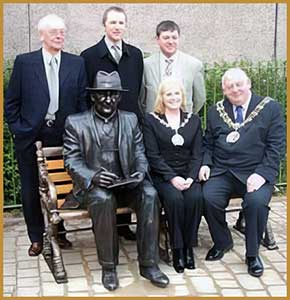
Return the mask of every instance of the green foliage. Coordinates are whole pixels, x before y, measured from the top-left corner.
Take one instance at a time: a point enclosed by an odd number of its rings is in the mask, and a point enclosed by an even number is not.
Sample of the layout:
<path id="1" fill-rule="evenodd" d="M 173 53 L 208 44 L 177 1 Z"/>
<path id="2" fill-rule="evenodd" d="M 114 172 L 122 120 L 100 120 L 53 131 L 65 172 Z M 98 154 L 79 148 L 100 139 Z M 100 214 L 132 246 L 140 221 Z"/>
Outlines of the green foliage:
<path id="1" fill-rule="evenodd" d="M 256 94 L 264 96 L 269 96 L 279 101 L 282 105 L 285 116 L 286 118 L 286 107 L 287 103 L 286 98 L 286 61 L 270 61 L 254 63 L 249 61 L 230 62 L 214 63 L 213 65 L 205 64 L 206 101 L 206 104 L 203 108 L 201 115 L 203 126 L 205 126 L 206 118 L 206 113 L 208 108 L 223 98 L 221 83 L 222 76 L 226 70 L 232 67 L 240 67 L 245 71 L 251 80 L 252 84 L 252 89 Z"/>
<path id="2" fill-rule="evenodd" d="M 12 138 L 10 132 L 6 123 L 4 123 L 3 131 L 4 143 L 3 155 L 4 165 L 3 175 L 4 181 L 4 204 L 7 205 L 20 204 L 20 181 L 19 174 L 15 157 L 14 147 Z M 5 95 L 9 81 L 12 69 L 13 64 L 12 60 L 5 63 L 5 67 L 3 73 L 3 81 L 4 95 Z"/>
<path id="3" fill-rule="evenodd" d="M 286 94 L 286 61 L 270 61 L 254 63 L 247 61 L 239 61 L 230 63 L 226 62 L 210 64 L 205 64 L 205 77 L 207 98 L 206 103 L 200 114 L 204 128 L 205 126 L 207 110 L 210 106 L 222 99 L 221 79 L 223 74 L 228 68 L 236 66 L 240 67 L 245 70 L 252 82 L 252 88 L 255 93 L 265 96 L 267 95 L 279 101 L 282 105 L 286 121 L 286 111 L 287 107 Z M 4 193 L 5 205 L 17 204 L 20 203 L 20 184 L 13 146 L 13 141 L 6 123 L 4 126 Z M 9 61 L 5 63 L 5 67 L 3 72 L 4 78 L 4 96 L 6 91 L 12 68 L 13 61 Z M 279 183 L 286 182 L 286 160 L 285 158 L 281 164 L 278 180 Z M 144 56 L 148 56 L 147 52 Z"/>

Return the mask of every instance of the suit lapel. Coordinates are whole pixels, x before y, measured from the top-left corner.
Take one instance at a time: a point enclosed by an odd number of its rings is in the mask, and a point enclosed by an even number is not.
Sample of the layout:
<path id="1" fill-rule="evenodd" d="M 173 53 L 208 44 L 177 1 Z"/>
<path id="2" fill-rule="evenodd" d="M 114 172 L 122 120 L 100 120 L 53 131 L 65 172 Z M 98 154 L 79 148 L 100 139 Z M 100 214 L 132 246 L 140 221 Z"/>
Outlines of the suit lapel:
<path id="1" fill-rule="evenodd" d="M 157 79 L 156 77 L 157 83 L 160 83 L 162 80 L 160 66 L 161 57 L 160 56 L 161 54 L 159 50 L 159 53 L 156 58 L 155 67 L 156 73 L 154 72 L 156 75 L 157 73 Z"/>
<path id="2" fill-rule="evenodd" d="M 121 112 L 117 111 L 118 115 L 118 126 L 119 124 L 118 129 L 118 146 L 120 150 L 122 146 L 122 133 L 125 132 L 126 132 L 124 127 L 124 122 L 122 122 L 122 118 L 120 117 L 120 113 Z"/>
<path id="3" fill-rule="evenodd" d="M 157 89 L 158 87 L 160 82 L 162 81 L 160 69 L 160 51 L 157 53 L 153 54 L 152 61 L 152 62 L 149 66 L 150 74 L 149 72 L 148 77 L 150 77 L 148 81 L 152 84 L 153 83 Z"/>
<path id="4" fill-rule="evenodd" d="M 45 69 L 43 59 L 42 52 L 41 48 L 40 50 L 36 51 L 35 55 L 35 59 L 32 64 L 33 64 L 33 68 L 41 84 L 41 85 L 46 92 L 48 97 L 49 97 L 48 83 L 47 81 Z"/>
<path id="5" fill-rule="evenodd" d="M 89 128 L 90 128 L 94 129 L 92 130 L 95 138 L 95 140 L 99 148 L 101 146 L 100 139 L 97 131 L 96 126 L 94 119 L 94 109 L 93 105 L 90 111 L 89 117 L 90 125 L 89 123 Z"/>
<path id="6" fill-rule="evenodd" d="M 63 90 L 61 88 L 63 85 L 70 72 L 70 64 L 68 62 L 67 58 L 67 54 L 63 52 L 61 52 L 61 61 L 59 73 L 59 90 Z"/>
<path id="7" fill-rule="evenodd" d="M 100 42 L 98 52 L 99 50 L 99 54 L 101 58 L 106 57 L 108 57 L 109 60 L 115 64 L 118 65 L 114 58 L 113 57 L 107 46 L 105 41 L 105 37 L 103 37 L 103 38 Z M 124 44 L 124 42 L 122 45 L 123 48 Z"/>
<path id="8" fill-rule="evenodd" d="M 252 94 L 248 108 L 246 114 L 246 119 L 250 113 L 254 110 L 257 105 L 262 99 L 262 97 L 256 95 L 252 93 Z"/>
<path id="9" fill-rule="evenodd" d="M 235 121 L 233 110 L 233 106 L 232 105 L 226 97 L 225 96 L 224 105 L 225 111 L 226 111 L 228 115 L 231 119 L 234 123 Z"/>

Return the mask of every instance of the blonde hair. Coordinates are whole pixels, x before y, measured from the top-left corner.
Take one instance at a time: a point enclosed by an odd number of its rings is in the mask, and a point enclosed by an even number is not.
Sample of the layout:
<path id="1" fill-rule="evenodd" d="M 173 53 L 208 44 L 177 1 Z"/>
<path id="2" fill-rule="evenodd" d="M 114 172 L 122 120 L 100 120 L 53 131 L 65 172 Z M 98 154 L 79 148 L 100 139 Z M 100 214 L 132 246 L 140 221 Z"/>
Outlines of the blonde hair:
<path id="1" fill-rule="evenodd" d="M 163 97 L 167 90 L 173 88 L 173 87 L 177 87 L 181 92 L 182 98 L 181 108 L 184 112 L 186 109 L 186 99 L 183 85 L 180 80 L 174 79 L 164 79 L 160 84 L 158 89 L 158 93 L 156 98 L 154 108 L 154 112 L 157 113 L 164 114 L 165 112 L 165 107 L 163 101 Z"/>

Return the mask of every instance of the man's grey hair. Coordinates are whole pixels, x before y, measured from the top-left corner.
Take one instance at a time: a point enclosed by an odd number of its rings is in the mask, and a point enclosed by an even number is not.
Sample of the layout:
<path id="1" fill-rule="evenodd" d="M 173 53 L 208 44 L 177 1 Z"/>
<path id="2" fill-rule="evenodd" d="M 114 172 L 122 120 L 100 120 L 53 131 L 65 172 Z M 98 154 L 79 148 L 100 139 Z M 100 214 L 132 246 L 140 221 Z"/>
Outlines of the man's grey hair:
<path id="1" fill-rule="evenodd" d="M 225 83 L 227 80 L 242 81 L 249 81 L 247 82 L 251 83 L 251 81 L 245 72 L 240 68 L 236 67 L 237 68 L 231 68 L 226 71 L 222 77 L 222 86 L 224 89 Z"/>
<path id="2" fill-rule="evenodd" d="M 39 32 L 44 30 L 52 28 L 59 29 L 66 29 L 65 23 L 63 19 L 55 14 L 49 14 L 39 20 L 37 28 Z"/>

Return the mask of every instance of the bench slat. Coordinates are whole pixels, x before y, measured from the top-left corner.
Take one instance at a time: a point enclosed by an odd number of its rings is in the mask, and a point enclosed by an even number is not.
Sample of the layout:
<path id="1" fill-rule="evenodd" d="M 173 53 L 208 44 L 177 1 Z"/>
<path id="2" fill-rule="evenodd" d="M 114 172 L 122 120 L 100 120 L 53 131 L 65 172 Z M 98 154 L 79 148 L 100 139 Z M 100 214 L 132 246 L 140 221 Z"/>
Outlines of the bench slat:
<path id="1" fill-rule="evenodd" d="M 60 185 L 56 185 L 57 194 L 65 194 L 69 193 L 72 189 L 72 184 L 70 183 L 68 184 Z"/>
<path id="2" fill-rule="evenodd" d="M 69 181 L 71 182 L 71 178 L 69 174 L 66 172 L 57 172 L 55 173 L 49 173 L 49 175 L 52 181 L 54 182 L 58 182 Z"/>
<path id="3" fill-rule="evenodd" d="M 76 219 L 88 218 L 89 216 L 88 211 L 83 209 L 77 209 L 75 210 L 59 210 L 59 216 L 65 220 Z M 116 214 L 132 213 L 134 212 L 131 208 L 127 207 L 117 208 Z"/>
<path id="4" fill-rule="evenodd" d="M 66 200 L 63 198 L 61 199 L 57 199 L 57 208 L 59 209 L 64 202 Z"/>
<path id="5" fill-rule="evenodd" d="M 64 169 L 64 163 L 63 159 L 58 159 L 60 160 L 53 160 L 49 161 L 49 160 L 46 161 L 47 165 L 47 169 L 50 170 L 60 169 Z"/>
<path id="6" fill-rule="evenodd" d="M 42 148 L 44 156 L 47 157 L 62 156 L 63 154 L 63 147 L 44 147 Z"/>

